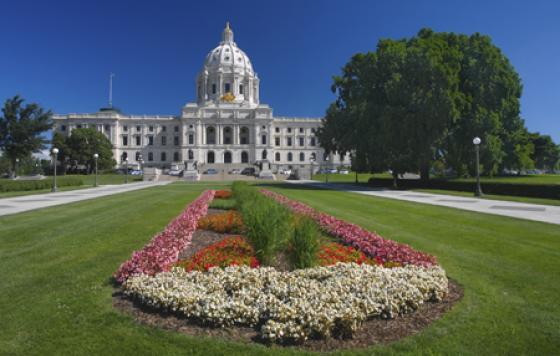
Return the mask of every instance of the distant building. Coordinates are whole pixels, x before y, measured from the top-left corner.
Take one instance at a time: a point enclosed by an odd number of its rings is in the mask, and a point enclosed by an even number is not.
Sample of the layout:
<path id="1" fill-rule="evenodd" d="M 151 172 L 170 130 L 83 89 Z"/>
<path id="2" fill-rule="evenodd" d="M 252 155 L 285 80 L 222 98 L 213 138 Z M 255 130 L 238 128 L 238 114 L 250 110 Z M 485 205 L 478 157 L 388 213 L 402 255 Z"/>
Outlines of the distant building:
<path id="1" fill-rule="evenodd" d="M 196 80 L 196 102 L 185 104 L 179 116 L 124 115 L 110 108 L 95 113 L 54 115 L 55 131 L 68 135 L 76 128 L 93 127 L 106 135 L 114 145 L 113 153 L 116 160 L 121 167 L 126 158 L 132 166 L 142 160 L 144 166 L 167 168 L 174 164 L 182 166 L 185 161 L 192 160 L 197 161 L 199 167 L 238 167 L 257 163 L 261 160 L 268 160 L 274 169 L 310 169 L 311 160 L 316 168 L 326 164 L 324 153 L 315 135 L 315 131 L 321 124 L 321 118 L 273 117 L 272 110 L 268 105 L 260 103 L 259 86 L 260 81 L 248 57 L 234 42 L 233 32 L 227 23 L 222 35 L 222 41 L 206 57 L 203 67 Z M 350 165 L 349 156 L 342 158 L 336 154 L 328 156 L 328 166 Z"/>

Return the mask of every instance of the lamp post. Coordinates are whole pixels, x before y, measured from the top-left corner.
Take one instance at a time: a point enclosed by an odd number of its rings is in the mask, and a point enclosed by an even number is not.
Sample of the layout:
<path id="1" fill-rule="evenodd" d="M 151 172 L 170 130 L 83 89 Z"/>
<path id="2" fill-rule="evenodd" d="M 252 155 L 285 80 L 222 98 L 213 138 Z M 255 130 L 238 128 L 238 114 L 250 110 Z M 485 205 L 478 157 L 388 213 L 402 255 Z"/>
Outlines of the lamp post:
<path id="1" fill-rule="evenodd" d="M 483 195 L 480 183 L 479 156 L 479 147 L 481 143 L 481 139 L 479 137 L 475 137 L 473 140 L 473 144 L 475 145 L 476 159 L 476 187 L 474 195 L 477 197 L 479 197 Z"/>
<path id="2" fill-rule="evenodd" d="M 19 163 L 19 158 L 16 158 L 15 161 L 14 174 L 14 178 L 16 178 L 18 174 L 17 175 Z"/>
<path id="3" fill-rule="evenodd" d="M 93 156 L 94 157 L 95 165 L 95 172 L 94 187 L 98 187 L 98 160 L 99 156 L 96 152 Z"/>
<path id="4" fill-rule="evenodd" d="M 125 163 L 125 184 L 129 183 L 128 182 L 128 158 L 126 158 L 124 159 Z"/>
<path id="5" fill-rule="evenodd" d="M 57 155 L 59 151 L 59 149 L 55 148 L 52 149 L 53 158 L 53 162 L 54 168 L 53 173 L 53 185 L 51 191 L 52 192 L 57 192 L 57 182 L 56 178 L 57 174 Z"/>
<path id="6" fill-rule="evenodd" d="M 312 156 L 310 159 L 310 180 L 314 179 L 312 178 L 313 172 L 313 164 L 315 160 Z"/>
<path id="7" fill-rule="evenodd" d="M 328 176 L 330 172 L 330 169 L 328 165 L 329 159 L 329 158 L 327 155 L 325 158 L 326 163 L 327 161 L 326 166 L 325 183 L 328 184 Z"/>

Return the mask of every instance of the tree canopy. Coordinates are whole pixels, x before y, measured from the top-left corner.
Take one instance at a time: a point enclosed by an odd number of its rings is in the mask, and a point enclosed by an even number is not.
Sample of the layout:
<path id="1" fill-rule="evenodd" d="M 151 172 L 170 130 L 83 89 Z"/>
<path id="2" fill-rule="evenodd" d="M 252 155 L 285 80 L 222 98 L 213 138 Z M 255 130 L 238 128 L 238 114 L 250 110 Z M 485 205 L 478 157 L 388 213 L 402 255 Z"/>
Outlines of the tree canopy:
<path id="1" fill-rule="evenodd" d="M 66 164 L 71 166 L 82 165 L 86 166 L 87 172 L 92 172 L 94 165 L 94 153 L 99 154 L 98 163 L 98 169 L 109 169 L 114 167 L 116 163 L 113 158 L 112 149 L 112 145 L 109 139 L 102 133 L 93 128 L 82 128 L 80 129 L 74 129 L 69 136 L 64 136 L 58 133 L 53 134 L 53 147 L 59 148 L 59 158 L 61 162 L 66 162 Z"/>
<path id="2" fill-rule="evenodd" d="M 46 111 L 37 104 L 34 103 L 23 105 L 24 101 L 20 96 L 16 96 L 5 101 L 2 111 L 2 116 L 0 116 L 0 149 L 3 153 L 11 162 L 11 169 L 14 175 L 17 159 L 25 159 L 31 156 L 32 153 L 38 152 L 45 148 L 48 141 L 42 134 L 52 128 L 52 115 L 51 111 Z"/>
<path id="3" fill-rule="evenodd" d="M 533 145 L 520 113 L 521 80 L 509 61 L 488 37 L 477 33 L 470 36 L 451 33 L 437 33 L 429 29 L 422 29 L 415 37 L 400 40 L 384 39 L 379 41 L 375 52 L 358 53 L 343 67 L 341 76 L 334 76 L 332 90 L 338 97 L 329 107 L 323 125 L 318 134 L 322 146 L 329 152 L 350 152 L 357 162 L 354 166 L 364 171 L 379 171 L 391 169 L 394 175 L 405 172 L 420 172 L 423 179 L 427 179 L 433 162 L 439 162 L 461 175 L 474 170 L 472 138 L 476 136 L 482 137 L 481 164 L 486 173 L 492 174 L 503 168 L 529 168 L 532 164 Z"/>

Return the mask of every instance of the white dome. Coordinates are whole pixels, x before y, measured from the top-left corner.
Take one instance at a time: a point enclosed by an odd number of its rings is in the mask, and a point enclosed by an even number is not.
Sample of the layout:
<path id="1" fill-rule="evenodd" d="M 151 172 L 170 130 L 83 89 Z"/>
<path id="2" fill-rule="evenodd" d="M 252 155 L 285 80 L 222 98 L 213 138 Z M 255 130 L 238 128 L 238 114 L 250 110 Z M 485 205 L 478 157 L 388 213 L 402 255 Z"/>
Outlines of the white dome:
<path id="1" fill-rule="evenodd" d="M 254 75 L 253 67 L 248 57 L 245 52 L 241 50 L 233 40 L 233 33 L 229 27 L 229 22 L 225 28 L 222 36 L 222 40 L 218 46 L 207 54 L 204 64 L 204 70 L 208 72 L 215 72 L 221 69 L 222 72 L 234 72 L 243 75 Z"/>

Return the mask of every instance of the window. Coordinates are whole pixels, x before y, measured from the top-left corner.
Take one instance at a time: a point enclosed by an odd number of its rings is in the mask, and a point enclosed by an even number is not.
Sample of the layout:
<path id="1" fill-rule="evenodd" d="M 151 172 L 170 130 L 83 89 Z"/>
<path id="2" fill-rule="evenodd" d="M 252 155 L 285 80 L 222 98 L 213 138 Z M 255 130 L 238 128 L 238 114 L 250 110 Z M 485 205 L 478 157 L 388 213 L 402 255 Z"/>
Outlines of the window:
<path id="1" fill-rule="evenodd" d="M 278 127 L 276 127 L 275 130 L 276 133 L 280 133 L 280 128 Z"/>
<path id="2" fill-rule="evenodd" d="M 148 154 L 148 161 L 153 161 L 153 154 L 154 153 L 150 152 Z"/>
<path id="3" fill-rule="evenodd" d="M 313 161 L 317 160 L 316 159 L 316 153 L 311 153 L 311 158 L 309 158 Z"/>
<path id="4" fill-rule="evenodd" d="M 161 145 L 164 146 L 165 146 L 167 142 L 166 137 L 167 136 L 162 136 L 161 139 Z"/>
<path id="5" fill-rule="evenodd" d="M 122 136 L 122 146 L 127 146 L 128 144 L 128 136 Z"/>
<path id="6" fill-rule="evenodd" d="M 192 129 L 193 127 L 192 123 L 190 126 L 189 124 L 189 129 Z"/>
<path id="7" fill-rule="evenodd" d="M 287 137 L 287 146 L 292 146 L 292 137 Z"/>
<path id="8" fill-rule="evenodd" d="M 275 159 L 276 161 L 280 161 L 280 154 L 281 153 L 277 152 L 275 154 Z"/>
<path id="9" fill-rule="evenodd" d="M 249 161 L 249 156 L 247 152 L 245 151 L 244 150 L 241 154 L 241 163 L 248 163 Z"/>
<path id="10" fill-rule="evenodd" d="M 152 146 L 154 142 L 154 137 L 150 135 L 149 137 L 148 135 L 148 145 Z"/>
<path id="11" fill-rule="evenodd" d="M 280 137 L 275 137 L 275 146 L 280 146 Z"/>
<path id="12" fill-rule="evenodd" d="M 141 126 L 136 126 L 136 131 L 139 132 L 141 131 Z"/>
<path id="13" fill-rule="evenodd" d="M 316 144 L 316 140 L 315 137 L 311 137 L 310 141 L 310 145 L 313 146 L 317 145 Z"/>
<path id="14" fill-rule="evenodd" d="M 194 136 L 193 134 L 189 134 L 188 138 L 188 142 L 190 145 L 194 144 Z"/>
<path id="15" fill-rule="evenodd" d="M 154 131 L 154 127 L 155 126 L 151 125 L 149 127 L 149 132 L 153 132 Z"/>
<path id="16" fill-rule="evenodd" d="M 121 160 L 122 162 L 126 161 L 128 157 L 127 152 L 123 152 L 123 154 L 121 156 Z"/>
<path id="17" fill-rule="evenodd" d="M 303 128 L 299 128 L 299 132 L 302 133 L 304 132 L 304 129 Z"/>
<path id="18" fill-rule="evenodd" d="M 135 154 L 135 160 L 138 161 L 140 160 L 142 156 L 141 155 L 141 154 L 138 150 Z"/>
<path id="19" fill-rule="evenodd" d="M 287 155 L 287 159 L 290 163 L 293 159 L 293 154 L 290 152 L 289 151 Z"/>
<path id="20" fill-rule="evenodd" d="M 176 162 L 180 161 L 179 160 L 179 152 L 174 152 L 173 156 L 173 160 Z"/>
<path id="21" fill-rule="evenodd" d="M 80 125 L 79 123 L 77 126 L 77 129 L 81 129 L 82 127 L 81 123 Z"/>
<path id="22" fill-rule="evenodd" d="M 246 127 L 242 127 L 240 131 L 240 144 L 244 145 L 249 144 L 249 129 Z"/>
<path id="23" fill-rule="evenodd" d="M 263 150 L 261 156 L 262 160 L 266 160 L 267 158 L 267 150 Z"/>
<path id="24" fill-rule="evenodd" d="M 194 155 L 192 150 L 188 150 L 188 158 L 189 160 L 193 160 L 194 159 Z"/>
<path id="25" fill-rule="evenodd" d="M 123 126 L 123 131 L 126 131 L 124 132 L 128 131 L 128 126 L 126 125 Z"/>
<path id="26" fill-rule="evenodd" d="M 299 155 L 299 158 L 300 162 L 304 162 L 305 160 L 305 155 L 302 151 Z"/>
<path id="27" fill-rule="evenodd" d="M 207 128 L 206 143 L 209 144 L 215 144 L 216 142 L 216 136 L 214 127 L 209 127 Z"/>
<path id="28" fill-rule="evenodd" d="M 61 131 L 66 131 L 66 125 L 61 125 Z"/>
<path id="29" fill-rule="evenodd" d="M 287 132 L 290 133 L 292 132 L 292 129 L 291 128 L 287 128 Z"/>
<path id="30" fill-rule="evenodd" d="M 161 129 L 162 132 L 166 132 L 166 126 L 162 126 Z"/>
<path id="31" fill-rule="evenodd" d="M 212 84 L 212 94 L 216 94 L 216 84 Z"/>
<path id="32" fill-rule="evenodd" d="M 136 137 L 135 135 L 136 146 L 140 146 L 141 144 L 141 136 L 137 135 Z"/>
<path id="33" fill-rule="evenodd" d="M 299 137 L 299 146 L 304 146 L 304 137 Z"/>
<path id="34" fill-rule="evenodd" d="M 244 94 L 243 91 L 243 85 L 239 85 L 239 94 L 242 94 L 240 95 Z"/>
<path id="35" fill-rule="evenodd" d="M 166 152 L 161 152 L 161 161 L 166 161 Z"/>
<path id="36" fill-rule="evenodd" d="M 223 134 L 224 144 L 228 145 L 231 144 L 232 144 L 232 129 L 229 127 L 225 127 L 223 130 Z"/>
<path id="37" fill-rule="evenodd" d="M 224 90 L 225 94 L 226 93 L 231 91 L 231 84 L 229 83 L 225 83 Z M 225 57 L 228 58 L 230 57 Z"/>
<path id="38" fill-rule="evenodd" d="M 109 125 L 105 125 L 104 127 L 104 131 L 106 132 L 110 132 L 111 128 L 111 126 Z"/>
<path id="39" fill-rule="evenodd" d="M 179 136 L 174 136 L 174 145 L 177 146 L 179 145 Z"/>
<path id="40" fill-rule="evenodd" d="M 179 126 L 174 126 L 174 132 L 179 132 Z"/>
<path id="41" fill-rule="evenodd" d="M 267 139 L 266 135 L 262 135 L 261 138 L 261 143 L 262 145 L 266 145 L 267 143 Z"/>

